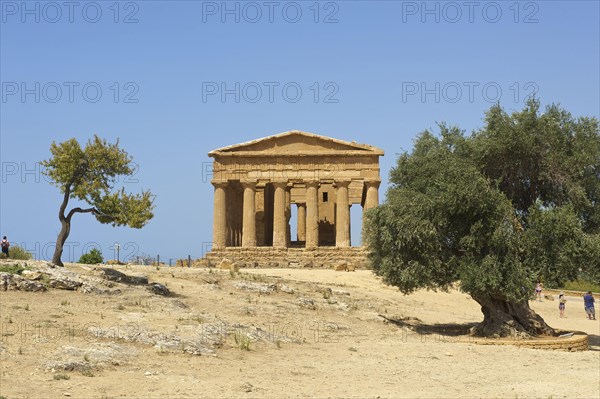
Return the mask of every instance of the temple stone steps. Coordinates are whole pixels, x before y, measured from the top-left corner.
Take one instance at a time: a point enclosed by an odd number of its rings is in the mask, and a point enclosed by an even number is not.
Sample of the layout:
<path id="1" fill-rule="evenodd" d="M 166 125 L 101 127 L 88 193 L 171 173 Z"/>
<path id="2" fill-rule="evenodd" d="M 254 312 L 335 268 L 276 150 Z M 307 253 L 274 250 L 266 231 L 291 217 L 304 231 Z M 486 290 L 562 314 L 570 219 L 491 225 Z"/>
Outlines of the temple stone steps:
<path id="1" fill-rule="evenodd" d="M 363 247 L 320 247 L 308 249 L 304 248 L 285 248 L 263 247 L 246 248 L 238 247 L 228 247 L 221 250 L 215 250 L 206 254 L 205 258 L 209 266 L 217 266 L 223 259 L 227 259 L 241 267 L 278 268 L 339 268 L 341 264 L 346 264 L 350 268 L 363 269 L 368 267 L 367 256 L 367 249 Z"/>

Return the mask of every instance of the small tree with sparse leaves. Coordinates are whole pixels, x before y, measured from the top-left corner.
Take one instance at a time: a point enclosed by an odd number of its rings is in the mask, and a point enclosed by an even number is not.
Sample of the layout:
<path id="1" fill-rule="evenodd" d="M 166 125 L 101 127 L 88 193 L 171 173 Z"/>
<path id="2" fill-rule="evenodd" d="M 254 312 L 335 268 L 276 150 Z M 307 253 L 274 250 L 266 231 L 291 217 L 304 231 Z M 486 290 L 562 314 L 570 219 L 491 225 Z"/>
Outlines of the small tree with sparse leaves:
<path id="1" fill-rule="evenodd" d="M 123 188 L 113 192 L 117 177 L 132 175 L 134 171 L 131 158 L 125 150 L 119 148 L 119 143 L 111 144 L 95 135 L 83 149 L 75 138 L 58 144 L 53 142 L 50 149 L 52 156 L 49 160 L 42 161 L 44 172 L 61 191 L 63 196 L 58 215 L 61 225 L 52 262 L 57 265 L 63 266 L 61 259 L 64 245 L 70 233 L 72 217 L 79 213 L 91 213 L 101 223 L 116 226 L 128 226 L 134 228 L 142 228 L 153 216 L 153 196 L 150 191 L 143 191 L 139 194 L 127 194 Z M 67 208 L 70 200 L 76 200 L 86 203 L 90 207 L 74 207 L 67 212 Z"/>

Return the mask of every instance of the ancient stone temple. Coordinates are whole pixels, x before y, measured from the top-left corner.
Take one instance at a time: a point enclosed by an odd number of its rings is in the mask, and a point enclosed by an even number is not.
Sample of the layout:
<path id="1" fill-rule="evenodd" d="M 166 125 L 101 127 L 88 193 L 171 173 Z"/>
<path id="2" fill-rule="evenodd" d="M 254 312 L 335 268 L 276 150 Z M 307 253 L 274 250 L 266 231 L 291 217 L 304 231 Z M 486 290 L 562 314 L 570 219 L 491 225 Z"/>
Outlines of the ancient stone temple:
<path id="1" fill-rule="evenodd" d="M 214 213 L 212 250 L 206 257 L 214 262 L 223 257 L 244 262 L 248 266 L 303 266 L 326 267 L 334 260 L 351 262 L 360 266 L 365 254 L 363 247 L 351 247 L 351 229 L 350 206 L 359 204 L 364 211 L 378 205 L 378 189 L 380 184 L 379 159 L 384 153 L 381 149 L 368 145 L 344 141 L 300 131 L 291 131 L 214 150 L 207 154 L 213 158 Z M 297 232 L 290 229 L 291 207 L 297 207 Z"/>

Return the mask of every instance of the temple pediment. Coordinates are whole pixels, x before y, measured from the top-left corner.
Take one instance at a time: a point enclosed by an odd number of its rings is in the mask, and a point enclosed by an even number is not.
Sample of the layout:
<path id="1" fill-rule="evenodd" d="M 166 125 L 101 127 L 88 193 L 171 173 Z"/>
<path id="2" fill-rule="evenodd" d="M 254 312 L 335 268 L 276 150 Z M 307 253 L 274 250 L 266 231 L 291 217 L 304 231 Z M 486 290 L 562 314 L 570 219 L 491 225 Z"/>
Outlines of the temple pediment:
<path id="1" fill-rule="evenodd" d="M 373 146 L 340 140 L 311 133 L 294 130 L 250 141 L 221 148 L 211 151 L 208 155 L 212 157 L 219 156 L 284 156 L 329 155 L 384 155 L 383 150 Z"/>

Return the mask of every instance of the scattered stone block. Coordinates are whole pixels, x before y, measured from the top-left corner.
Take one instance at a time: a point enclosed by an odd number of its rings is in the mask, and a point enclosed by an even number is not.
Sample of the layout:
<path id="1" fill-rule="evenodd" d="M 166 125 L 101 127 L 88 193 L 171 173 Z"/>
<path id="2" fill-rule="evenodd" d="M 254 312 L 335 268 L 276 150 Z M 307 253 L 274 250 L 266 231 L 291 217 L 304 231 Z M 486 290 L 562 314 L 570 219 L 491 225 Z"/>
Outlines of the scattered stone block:
<path id="1" fill-rule="evenodd" d="M 232 262 L 232 261 L 226 258 L 223 258 L 218 265 L 218 268 L 221 269 L 230 270 L 233 263 Z"/>
<path id="2" fill-rule="evenodd" d="M 345 261 L 340 261 L 334 265 L 334 270 L 337 271 L 346 271 L 347 269 L 347 262 Z"/>

